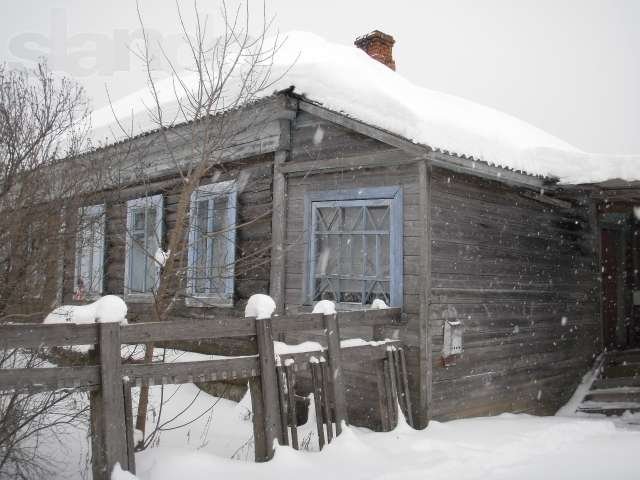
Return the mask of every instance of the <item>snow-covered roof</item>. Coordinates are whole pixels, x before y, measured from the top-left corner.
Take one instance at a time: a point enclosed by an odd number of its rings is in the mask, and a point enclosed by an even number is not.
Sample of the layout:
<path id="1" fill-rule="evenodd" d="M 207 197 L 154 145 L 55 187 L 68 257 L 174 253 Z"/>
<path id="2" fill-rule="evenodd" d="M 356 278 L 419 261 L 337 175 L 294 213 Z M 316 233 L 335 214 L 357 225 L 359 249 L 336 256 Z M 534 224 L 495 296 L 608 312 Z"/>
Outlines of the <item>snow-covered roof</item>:
<path id="1" fill-rule="evenodd" d="M 356 47 L 331 43 L 314 34 L 303 32 L 290 32 L 284 36 L 284 43 L 277 52 L 272 66 L 272 78 L 279 78 L 272 90 L 281 90 L 293 85 L 295 92 L 322 106 L 431 148 L 531 174 L 556 177 L 563 183 L 595 183 L 613 179 L 640 180 L 640 156 L 593 154 L 581 150 L 515 117 L 465 99 L 418 86 L 373 59 Z M 148 108 L 154 105 L 148 89 L 143 89 L 113 103 L 113 110 L 122 123 L 136 135 L 156 126 L 149 118 Z M 110 106 L 93 112 L 92 123 L 95 138 L 119 138 L 119 132 Z M 164 116 L 168 119 L 176 116 L 174 79 L 168 78 L 157 85 Z M 189 73 L 180 77 L 188 84 Z"/>

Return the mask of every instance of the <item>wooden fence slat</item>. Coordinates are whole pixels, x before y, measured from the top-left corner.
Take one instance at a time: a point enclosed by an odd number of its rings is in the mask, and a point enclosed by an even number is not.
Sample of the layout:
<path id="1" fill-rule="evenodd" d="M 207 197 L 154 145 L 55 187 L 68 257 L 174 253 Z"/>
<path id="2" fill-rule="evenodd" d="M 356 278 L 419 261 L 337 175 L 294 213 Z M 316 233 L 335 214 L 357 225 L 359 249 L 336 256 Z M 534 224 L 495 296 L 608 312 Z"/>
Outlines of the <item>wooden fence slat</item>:
<path id="1" fill-rule="evenodd" d="M 394 377 L 397 390 L 398 398 L 398 403 L 406 419 L 406 397 L 402 382 L 402 374 L 401 376 L 399 357 L 397 348 L 392 348 L 389 352 L 393 360 L 393 372 L 395 375 Z"/>
<path id="2" fill-rule="evenodd" d="M 292 447 L 297 450 L 299 449 L 297 430 L 297 421 L 295 397 L 294 389 L 295 385 L 295 375 L 291 366 L 292 365 L 285 365 L 284 369 L 286 377 L 286 381 L 288 397 L 288 420 L 291 430 L 291 439 Z"/>
<path id="3" fill-rule="evenodd" d="M 229 317 L 203 320 L 188 318 L 163 322 L 134 323 L 120 326 L 121 332 L 120 336 L 123 343 L 149 343 L 165 341 L 194 340 L 251 336 L 255 335 L 255 318 L 245 318 Z M 98 324 L 63 324 L 10 324 L 0 326 L 0 348 L 37 348 L 41 346 L 55 346 L 97 344 L 99 336 Z M 402 322 L 401 311 L 398 307 L 389 309 L 342 312 L 339 317 L 343 327 L 372 326 L 398 324 Z M 300 314 L 273 318 L 273 335 L 294 330 L 317 330 L 323 327 L 323 314 Z"/>
<path id="4" fill-rule="evenodd" d="M 281 438 L 281 425 L 277 377 L 275 360 L 273 339 L 271 325 L 271 319 L 266 319 L 255 320 L 261 376 L 262 392 L 264 408 L 264 426 L 267 449 L 267 459 L 272 458 L 275 445 L 275 441 Z"/>
<path id="5" fill-rule="evenodd" d="M 324 447 L 325 437 L 323 422 L 327 423 L 326 439 L 330 442 L 334 435 L 332 419 L 336 422 L 335 435 L 341 434 L 341 423 L 347 420 L 347 414 L 342 367 L 343 362 L 385 362 L 379 377 L 385 378 L 388 423 L 398 401 L 398 389 L 402 389 L 410 413 L 404 358 L 387 351 L 389 346 L 400 345 L 397 340 L 378 345 L 360 345 L 340 348 L 340 327 L 398 325 L 402 320 L 400 309 L 393 309 L 344 312 L 339 315 L 306 314 L 261 320 L 250 318 L 223 318 L 203 320 L 185 319 L 178 321 L 121 325 L 114 323 L 79 325 L 67 324 L 45 325 L 0 325 L 0 346 L 6 348 L 90 344 L 98 344 L 100 364 L 78 367 L 6 370 L 0 371 L 0 388 L 100 388 L 90 393 L 93 460 L 94 479 L 107 478 L 116 463 L 131 471 L 135 470 L 130 385 L 147 385 L 248 378 L 252 399 L 256 461 L 271 459 L 275 440 L 288 443 L 288 426 L 291 426 L 291 443 L 298 448 L 294 387 L 295 383 L 294 370 L 312 369 L 320 449 Z M 122 365 L 120 354 L 121 344 L 220 338 L 227 337 L 257 337 L 258 355 L 196 362 L 156 363 Z M 328 351 L 303 352 L 280 355 L 286 366 L 276 370 L 273 343 L 274 332 L 280 333 L 293 330 L 317 330 L 326 329 Z M 321 357 L 328 352 L 328 364 L 309 363 L 312 357 Z M 394 374 L 398 368 L 405 376 Z M 278 389 L 278 372 L 282 378 Z"/>
<path id="6" fill-rule="evenodd" d="M 156 322 L 134 323 L 123 326 L 121 335 L 123 343 L 150 343 L 180 340 L 180 341 L 236 337 L 251 336 L 255 335 L 255 318 L 235 318 L 200 319 L 188 319 L 164 322 Z"/>
<path id="7" fill-rule="evenodd" d="M 92 478 L 98 480 L 104 477 L 107 470 L 105 465 L 104 452 L 104 442 L 103 427 L 104 423 L 102 407 L 103 403 L 102 398 L 102 389 L 99 388 L 89 392 L 90 418 L 91 448 Z M 93 349 L 89 350 L 89 360 L 94 362 L 97 361 L 97 354 L 100 346 L 95 344 Z M 101 378 L 101 371 L 97 373 Z"/>
<path id="8" fill-rule="evenodd" d="M 124 400 L 122 392 L 122 382 L 120 350 L 121 345 L 120 336 L 120 326 L 116 323 L 100 323 L 99 358 L 100 356 L 102 387 L 102 414 L 106 473 L 105 479 L 109 478 L 110 474 L 116 463 L 120 463 L 123 469 L 128 469 L 128 463 Z"/>
<path id="9" fill-rule="evenodd" d="M 375 366 L 376 376 L 376 380 L 378 391 L 378 406 L 380 414 L 382 431 L 390 431 L 392 428 L 391 421 L 389 415 L 389 405 L 387 395 L 387 390 L 385 380 L 385 367 L 384 360 L 376 362 L 376 368 Z"/>
<path id="10" fill-rule="evenodd" d="M 322 388 L 323 411 L 323 415 L 326 427 L 327 443 L 331 443 L 333 439 L 333 428 L 332 426 L 333 422 L 331 412 L 331 407 L 329 398 L 328 373 L 326 362 L 321 362 L 318 370 Z"/>
<path id="11" fill-rule="evenodd" d="M 394 388 L 393 367 L 387 356 L 387 358 L 383 361 L 384 367 L 385 385 L 387 402 L 388 414 L 390 420 L 391 430 L 394 427 L 397 415 L 397 406 L 396 393 Z"/>
<path id="12" fill-rule="evenodd" d="M 0 326 L 0 348 L 4 349 L 13 348 L 38 348 L 42 346 L 60 346 L 73 345 L 98 344 L 98 324 L 84 324 L 80 325 L 63 323 L 65 324 L 10 324 Z"/>
<path id="13" fill-rule="evenodd" d="M 406 364 L 405 352 L 403 348 L 399 348 L 398 351 L 400 363 L 402 379 L 402 383 L 405 394 L 405 402 L 407 413 L 407 419 L 410 426 L 414 427 L 413 412 L 410 391 L 408 381 L 408 376 Z"/>
<path id="14" fill-rule="evenodd" d="M 131 390 L 131 384 L 127 381 L 123 383 L 123 393 L 125 412 L 126 433 L 127 443 L 127 450 L 128 470 L 135 475 L 135 444 L 133 422 L 133 414 Z"/>
<path id="15" fill-rule="evenodd" d="M 288 315 L 276 316 L 272 317 L 272 323 L 274 335 L 298 331 L 315 330 L 319 330 L 323 328 L 324 323 L 323 314 L 318 314 L 308 313 L 310 314 Z"/>
<path id="16" fill-rule="evenodd" d="M 325 441 L 324 436 L 323 420 L 322 419 L 323 415 L 322 408 L 323 401 L 320 382 L 321 382 L 319 369 L 320 367 L 319 363 L 313 362 L 311 365 L 311 372 L 313 389 L 315 409 L 316 424 L 317 428 L 319 448 L 321 450 L 323 449 Z"/>
<path id="17" fill-rule="evenodd" d="M 185 362 L 139 364 L 127 364 L 122 366 L 122 375 L 129 377 L 130 381 L 135 383 L 139 380 L 143 381 L 154 379 L 154 383 L 160 383 L 163 379 L 173 384 L 184 383 L 190 383 L 202 376 L 200 381 L 217 380 L 227 380 L 259 376 L 259 361 L 257 356 L 248 356 L 223 359 Z"/>
<path id="18" fill-rule="evenodd" d="M 348 363 L 371 362 L 387 358 L 386 350 L 388 346 L 399 345 L 400 341 L 390 341 L 380 345 L 360 345 L 348 347 L 342 347 L 340 350 L 341 363 Z M 303 352 L 280 354 L 281 361 L 283 362 L 288 359 L 293 360 L 296 371 L 303 371 L 309 369 L 309 362 L 311 358 L 323 355 L 324 351 L 308 351 Z"/>
<path id="19" fill-rule="evenodd" d="M 82 366 L 47 368 L 5 369 L 0 369 L 0 390 L 21 390 L 34 391 L 47 390 L 61 388 L 94 388 L 100 385 L 100 366 Z"/>
<path id="20" fill-rule="evenodd" d="M 368 326 L 373 327 L 383 325 L 390 326 L 394 324 L 397 325 L 402 323 L 401 308 L 388 308 L 386 309 L 358 310 L 347 312 L 340 312 L 339 316 L 341 328 L 354 327 L 361 327 Z"/>
<path id="21" fill-rule="evenodd" d="M 281 435 L 280 441 L 282 445 L 289 445 L 287 413 L 287 405 L 285 396 L 286 394 L 286 382 L 284 370 L 282 366 L 277 366 L 276 368 L 277 372 L 279 400 L 280 407 Z"/>
<path id="22" fill-rule="evenodd" d="M 325 327 L 328 350 L 328 366 L 330 374 L 330 379 L 333 386 L 333 400 L 335 416 L 336 431 L 336 435 L 340 435 L 342 428 L 342 422 L 348 422 L 342 365 L 342 351 L 340 347 L 340 330 L 338 317 L 335 313 L 334 315 L 325 315 Z"/>

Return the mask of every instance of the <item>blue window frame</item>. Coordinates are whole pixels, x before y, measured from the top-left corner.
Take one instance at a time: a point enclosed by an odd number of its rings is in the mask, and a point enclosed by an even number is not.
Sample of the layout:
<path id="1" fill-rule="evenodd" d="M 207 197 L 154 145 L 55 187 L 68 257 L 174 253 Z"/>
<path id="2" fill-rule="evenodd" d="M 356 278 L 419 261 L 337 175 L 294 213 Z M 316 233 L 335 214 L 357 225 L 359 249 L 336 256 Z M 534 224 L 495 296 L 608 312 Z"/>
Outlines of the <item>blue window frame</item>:
<path id="1" fill-rule="evenodd" d="M 105 224 L 105 204 L 81 207 L 78 212 L 78 224 L 76 240 L 76 256 L 74 276 L 74 294 L 77 300 L 98 297 L 103 293 L 104 276 Z"/>
<path id="2" fill-rule="evenodd" d="M 186 303 L 190 306 L 233 306 L 235 258 L 237 194 L 235 181 L 225 181 L 201 186 L 192 193 L 191 200 L 188 257 L 187 292 Z"/>
<path id="3" fill-rule="evenodd" d="M 327 299 L 343 304 L 360 305 L 370 305 L 377 297 L 392 306 L 402 306 L 403 285 L 403 257 L 402 248 L 403 228 L 402 187 L 378 187 L 361 189 L 308 193 L 305 198 L 306 269 L 304 292 L 306 304 Z"/>
<path id="4" fill-rule="evenodd" d="M 127 225 L 124 293 L 128 301 L 142 300 L 148 300 L 157 288 L 158 284 L 160 267 L 155 258 L 156 253 L 162 245 L 163 231 L 163 199 L 162 194 L 127 201 Z"/>

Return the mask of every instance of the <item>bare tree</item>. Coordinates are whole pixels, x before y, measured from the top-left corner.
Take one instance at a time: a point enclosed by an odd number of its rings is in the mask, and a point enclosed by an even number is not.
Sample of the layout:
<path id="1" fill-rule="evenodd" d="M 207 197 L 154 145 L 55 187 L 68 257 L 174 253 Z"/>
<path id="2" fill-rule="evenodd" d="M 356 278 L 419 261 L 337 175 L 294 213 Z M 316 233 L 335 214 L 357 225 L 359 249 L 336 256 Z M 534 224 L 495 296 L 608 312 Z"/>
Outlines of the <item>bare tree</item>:
<path id="1" fill-rule="evenodd" d="M 177 196 L 172 225 L 163 248 L 158 230 L 151 239 L 143 231 L 153 218 L 146 213 L 140 215 L 140 228 L 132 228 L 138 220 L 122 217 L 122 223 L 127 225 L 125 242 L 146 257 L 145 272 L 152 266 L 158 273 L 153 289 L 153 321 L 167 320 L 177 305 L 189 298 L 207 305 L 207 300 L 192 296 L 200 281 L 207 282 L 205 289 L 212 295 L 224 295 L 228 277 L 234 275 L 235 257 L 228 255 L 225 245 L 232 242 L 230 232 L 242 227 L 228 215 L 229 209 L 235 209 L 230 200 L 215 201 L 215 207 L 199 216 L 197 202 L 193 203 L 194 193 L 203 182 L 214 183 L 225 169 L 223 159 L 229 147 L 242 142 L 245 135 L 252 130 L 252 120 L 238 110 L 257 100 L 271 89 L 283 73 L 273 74 L 273 58 L 281 44 L 277 34 L 271 32 L 271 21 L 262 7 L 260 27 L 255 32 L 250 29 L 250 9 L 247 2 L 232 10 L 222 3 L 217 27 L 194 6 L 191 24 L 176 2 L 177 17 L 190 60 L 189 69 L 178 68 L 164 52 L 163 45 L 153 45 L 146 32 L 142 12 L 138 12 L 144 43 L 136 53 L 146 68 L 151 103 L 145 112 L 155 133 L 152 148 L 162 147 L 162 156 L 167 159 L 174 178 L 169 187 Z M 127 140 L 128 147 L 121 149 L 117 183 L 135 171 L 136 182 L 148 185 L 149 192 L 154 188 L 144 160 L 151 145 L 140 138 L 127 119 L 119 118 L 114 108 L 118 138 Z M 136 428 L 144 433 L 148 400 L 148 386 L 141 387 Z M 205 261 L 189 263 L 187 252 L 190 243 L 210 252 Z M 156 77 L 157 62 L 165 62 L 171 72 L 170 83 L 165 79 L 159 82 Z M 154 355 L 154 345 L 147 345 L 144 362 L 152 362 Z M 234 180 L 233 188 L 237 191 L 243 189 L 247 180 L 241 177 Z M 140 278 L 140 285 L 147 289 L 149 283 Z M 244 258 L 245 263 L 257 263 L 256 259 Z M 143 444 L 148 445 L 153 439 L 153 432 Z M 161 428 L 159 417 L 154 433 Z M 248 219 L 248 224 L 259 219 Z"/>
<path id="2" fill-rule="evenodd" d="M 81 88 L 72 81 L 54 76 L 43 62 L 30 70 L 11 70 L 0 64 L 0 322 L 37 321 L 60 301 L 62 264 L 65 240 L 72 232 L 65 225 L 63 206 L 86 190 L 86 183 L 76 165 L 61 160 L 75 156 L 85 145 L 84 141 L 87 128 L 87 102 Z M 74 394 L 71 390 L 42 393 L 13 391 L 0 393 L 0 477 L 33 478 L 43 475 L 53 463 L 39 454 L 39 439 L 45 430 L 54 437 L 62 432 L 61 427 L 82 418 L 82 409 L 71 411 L 67 407 Z M 0 368 L 36 368 L 44 362 L 39 352 L 19 349 L 0 350 Z"/>

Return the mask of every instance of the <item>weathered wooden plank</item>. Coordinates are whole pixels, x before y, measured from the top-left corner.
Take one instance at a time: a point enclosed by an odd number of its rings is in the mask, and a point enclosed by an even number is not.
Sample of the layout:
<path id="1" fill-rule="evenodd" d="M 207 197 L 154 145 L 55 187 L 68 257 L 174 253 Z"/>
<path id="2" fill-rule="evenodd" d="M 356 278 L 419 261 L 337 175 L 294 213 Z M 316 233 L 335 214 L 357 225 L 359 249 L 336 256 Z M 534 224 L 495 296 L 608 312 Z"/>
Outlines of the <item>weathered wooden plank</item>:
<path id="1" fill-rule="evenodd" d="M 324 328 L 324 322 L 322 314 L 305 313 L 307 314 L 276 316 L 272 317 L 272 326 L 274 335 L 309 330 L 319 330 Z"/>
<path id="2" fill-rule="evenodd" d="M 208 338 L 238 337 L 255 335 L 255 320 L 251 318 L 230 318 L 211 318 L 204 320 L 187 319 L 168 322 L 154 322 L 131 324 L 122 327 L 122 343 L 144 343 L 177 340 L 198 340 Z"/>
<path id="3" fill-rule="evenodd" d="M 342 430 L 342 422 L 348 423 L 346 402 L 344 388 L 344 381 L 342 367 L 342 354 L 340 346 L 340 326 L 336 315 L 325 315 L 325 328 L 328 353 L 328 365 L 329 373 L 333 389 L 333 400 L 335 416 L 336 431 L 336 435 L 340 435 Z"/>
<path id="4" fill-rule="evenodd" d="M 128 462 L 126 428 L 125 410 L 121 369 L 120 346 L 120 326 L 116 323 L 100 323 L 99 353 L 101 370 L 102 412 L 105 464 L 107 469 L 106 474 L 103 478 L 110 478 L 110 473 L 118 462 L 123 468 L 128 469 Z"/>
<path id="5" fill-rule="evenodd" d="M 277 375 L 278 385 L 279 403 L 280 411 L 281 431 L 282 435 L 279 441 L 281 445 L 289 445 L 288 424 L 287 399 L 286 396 L 286 378 L 284 368 L 282 365 L 277 365 L 276 369 Z"/>
<path id="6" fill-rule="evenodd" d="M 64 323 L 66 324 L 9 324 L 0 326 L 0 348 L 38 348 L 44 346 L 60 346 L 73 345 L 96 344 L 98 341 L 98 324 L 88 324 L 78 325 Z"/>
<path id="7" fill-rule="evenodd" d="M 431 365 L 432 349 L 432 334 L 429 321 L 431 304 L 432 272 L 432 247 L 431 234 L 432 230 L 431 217 L 432 167 L 428 162 L 423 162 L 418 165 L 418 171 L 420 190 L 420 227 L 421 231 L 420 242 L 420 268 L 419 275 L 421 287 L 419 291 L 420 298 L 418 335 L 419 349 L 418 368 L 420 372 L 418 379 L 417 411 L 415 413 L 415 427 L 424 429 L 428 424 L 430 416 L 433 374 Z"/>
<path id="8" fill-rule="evenodd" d="M 252 407 L 252 417 L 254 440 L 254 454 L 256 462 L 263 462 L 269 460 L 269 453 L 271 449 L 267 447 L 265 432 L 265 412 L 262 388 L 261 379 L 258 377 L 249 378 L 249 385 Z"/>
<path id="9" fill-rule="evenodd" d="M 366 344 L 341 348 L 341 361 L 344 366 L 351 363 L 368 362 L 379 360 L 386 357 L 386 350 L 388 346 L 400 345 L 400 341 L 387 341 L 387 342 L 375 345 Z M 293 360 L 293 367 L 295 371 L 301 371 L 308 370 L 310 361 L 314 358 L 317 359 L 324 358 L 326 351 L 311 351 L 292 353 L 280 354 L 280 358 L 283 363 L 290 359 Z"/>
<path id="10" fill-rule="evenodd" d="M 324 397 L 321 384 L 322 371 L 320 363 L 317 361 L 310 363 L 310 367 L 313 389 L 313 396 L 315 408 L 315 418 L 318 437 L 319 450 L 323 449 L 325 443 L 325 439 L 323 423 L 323 409 Z"/>
<path id="11" fill-rule="evenodd" d="M 389 308 L 387 309 L 373 309 L 350 311 L 339 312 L 338 316 L 338 320 L 340 324 L 340 328 L 361 327 L 373 327 L 381 325 L 398 325 L 402 324 L 402 308 Z"/>
<path id="12" fill-rule="evenodd" d="M 282 172 L 288 175 L 311 175 L 338 171 L 358 169 L 358 170 L 384 167 L 385 168 L 398 165 L 410 165 L 424 159 L 424 155 L 419 156 L 409 155 L 401 151 L 383 151 L 381 152 L 375 152 L 364 155 L 346 156 L 342 156 L 338 158 L 317 160 L 301 161 L 291 162 L 283 165 Z"/>
<path id="13" fill-rule="evenodd" d="M 327 443 L 331 443 L 333 439 L 333 424 L 331 412 L 331 403 L 329 397 L 329 392 L 328 371 L 326 361 L 319 364 L 318 372 L 322 389 L 322 412 L 326 429 L 327 439 Z"/>
<path id="14" fill-rule="evenodd" d="M 401 137 L 384 131 L 343 115 L 305 101 L 300 100 L 299 105 L 300 110 L 310 113 L 318 117 L 378 140 L 416 155 L 421 155 L 425 154 L 427 150 L 425 147 L 417 145 Z"/>
<path id="15" fill-rule="evenodd" d="M 261 376 L 261 382 L 263 395 L 264 413 L 264 425 L 267 450 L 267 458 L 272 458 L 275 447 L 275 442 L 282 437 L 280 413 L 277 376 L 274 349 L 272 328 L 270 319 L 256 319 L 255 322 L 257 338 Z"/>
<path id="16" fill-rule="evenodd" d="M 297 421 L 295 393 L 295 374 L 289 364 L 284 366 L 287 390 L 288 412 L 288 421 L 291 431 L 291 442 L 292 446 L 295 450 L 299 449 L 297 426 Z"/>
<path id="17" fill-rule="evenodd" d="M 0 390 L 31 391 L 51 390 L 61 388 L 97 388 L 100 384 L 100 366 L 73 366 L 71 367 L 41 368 L 15 369 L 0 369 Z"/>
<path id="18" fill-rule="evenodd" d="M 123 365 L 121 373 L 133 383 L 140 384 L 170 384 L 191 383 L 195 381 L 202 382 L 241 379 L 255 377 L 260 375 L 259 362 L 257 356 L 247 356 L 234 358 L 185 362 L 138 364 Z"/>
<path id="19" fill-rule="evenodd" d="M 135 474 L 136 469 L 135 466 L 135 449 L 134 426 L 132 400 L 131 391 L 131 387 L 130 383 L 125 381 L 123 384 L 123 389 L 125 413 L 126 432 L 127 444 L 127 452 L 128 468 L 129 472 Z"/>
<path id="20" fill-rule="evenodd" d="M 286 230 L 286 177 L 282 171 L 288 156 L 288 151 L 277 151 L 274 156 L 273 189 L 272 224 L 271 232 L 272 236 L 271 241 L 271 250 L 270 293 L 276 304 L 276 313 L 283 313 L 284 309 L 285 273 L 285 261 L 286 251 L 284 245 Z M 289 123 L 286 128 L 290 128 Z"/>

